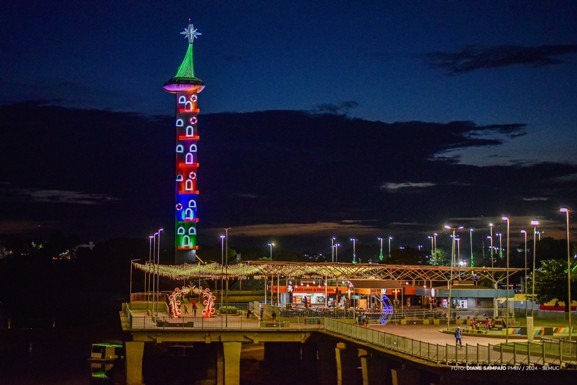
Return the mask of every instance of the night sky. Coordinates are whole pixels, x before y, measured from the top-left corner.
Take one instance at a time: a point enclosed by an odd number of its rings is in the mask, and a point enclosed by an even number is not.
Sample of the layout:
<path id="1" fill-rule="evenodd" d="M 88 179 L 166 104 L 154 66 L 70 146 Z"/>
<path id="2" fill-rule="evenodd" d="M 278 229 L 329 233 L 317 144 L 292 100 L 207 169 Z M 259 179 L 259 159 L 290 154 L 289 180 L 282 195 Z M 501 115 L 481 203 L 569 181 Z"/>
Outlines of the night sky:
<path id="1" fill-rule="evenodd" d="M 77 234 L 85 241 L 127 236 L 146 238 L 159 227 L 171 229 L 174 188 L 174 96 L 164 92 L 161 85 L 175 74 L 188 44 L 180 33 L 190 20 L 202 35 L 194 43 L 195 73 L 207 86 L 200 96 L 199 141 L 199 245 L 218 243 L 223 227 L 231 227 L 231 248 L 236 243 L 264 248 L 272 239 L 285 248 L 330 253 L 330 236 L 348 244 L 351 236 L 366 244 L 377 244 L 377 237 L 393 235 L 396 245 L 427 245 L 427 235 L 441 231 L 444 223 L 474 228 L 480 244 L 490 221 L 503 228 L 502 214 L 511 216 L 511 235 L 517 238 L 533 217 L 541 221 L 546 234 L 564 238 L 565 221 L 558 208 L 565 205 L 577 210 L 577 110 L 575 103 L 577 92 L 577 3 L 573 1 L 415 1 L 346 2 L 342 1 L 146 1 L 4 2 L 0 9 L 0 235 L 46 235 L 56 231 Z"/>

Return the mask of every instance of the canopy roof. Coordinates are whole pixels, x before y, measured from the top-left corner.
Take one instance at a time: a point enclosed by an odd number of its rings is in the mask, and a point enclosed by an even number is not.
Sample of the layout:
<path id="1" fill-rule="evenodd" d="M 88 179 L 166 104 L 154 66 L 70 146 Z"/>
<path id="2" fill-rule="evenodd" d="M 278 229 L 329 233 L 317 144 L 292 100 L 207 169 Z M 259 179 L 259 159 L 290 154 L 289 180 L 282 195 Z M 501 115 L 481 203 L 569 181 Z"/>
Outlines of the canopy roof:
<path id="1" fill-rule="evenodd" d="M 510 276 L 525 269 L 511 268 L 460 267 L 420 265 L 390 265 L 368 264 L 332 263 L 273 261 L 249 261 L 238 264 L 222 265 L 217 263 L 170 265 L 160 265 L 152 263 L 141 264 L 133 262 L 135 268 L 150 274 L 157 275 L 175 280 L 209 279 L 218 280 L 222 278 L 235 279 L 241 279 L 269 277 L 292 278 L 308 278 L 341 279 L 369 279 L 405 281 L 446 282 L 450 280 L 471 281 L 487 279 L 496 284 L 506 279 L 508 270 Z"/>

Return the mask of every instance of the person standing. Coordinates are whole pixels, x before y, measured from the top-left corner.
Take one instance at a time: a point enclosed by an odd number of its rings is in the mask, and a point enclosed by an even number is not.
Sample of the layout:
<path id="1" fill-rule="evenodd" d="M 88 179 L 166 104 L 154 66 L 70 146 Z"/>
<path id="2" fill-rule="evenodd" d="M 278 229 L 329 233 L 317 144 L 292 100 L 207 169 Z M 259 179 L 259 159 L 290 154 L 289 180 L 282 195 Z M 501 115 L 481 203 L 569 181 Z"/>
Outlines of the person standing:
<path id="1" fill-rule="evenodd" d="M 462 332 L 460 328 L 461 327 L 457 327 L 454 334 L 455 336 L 456 341 L 456 345 L 459 345 L 461 348 L 462 346 Z"/>

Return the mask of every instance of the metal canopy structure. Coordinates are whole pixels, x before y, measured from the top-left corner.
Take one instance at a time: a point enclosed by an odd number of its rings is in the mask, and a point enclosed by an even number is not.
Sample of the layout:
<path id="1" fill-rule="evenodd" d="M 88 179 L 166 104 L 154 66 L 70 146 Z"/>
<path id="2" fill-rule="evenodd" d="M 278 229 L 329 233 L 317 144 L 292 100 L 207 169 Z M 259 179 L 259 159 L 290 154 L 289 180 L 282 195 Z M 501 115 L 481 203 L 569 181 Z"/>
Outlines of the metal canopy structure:
<path id="1" fill-rule="evenodd" d="M 493 284 L 500 283 L 515 274 L 525 270 L 521 268 L 460 267 L 422 265 L 405 265 L 367 264 L 300 262 L 278 261 L 250 261 L 231 265 L 222 265 L 217 263 L 201 264 L 163 265 L 151 263 L 141 264 L 133 262 L 133 267 L 146 273 L 176 280 L 206 279 L 210 280 L 231 279 L 248 279 L 252 277 L 256 279 L 267 277 L 284 278 L 315 278 L 345 280 L 358 279 L 365 279 L 403 281 L 432 283 L 437 282 L 447 282 L 457 280 L 461 283 L 488 280 Z"/>

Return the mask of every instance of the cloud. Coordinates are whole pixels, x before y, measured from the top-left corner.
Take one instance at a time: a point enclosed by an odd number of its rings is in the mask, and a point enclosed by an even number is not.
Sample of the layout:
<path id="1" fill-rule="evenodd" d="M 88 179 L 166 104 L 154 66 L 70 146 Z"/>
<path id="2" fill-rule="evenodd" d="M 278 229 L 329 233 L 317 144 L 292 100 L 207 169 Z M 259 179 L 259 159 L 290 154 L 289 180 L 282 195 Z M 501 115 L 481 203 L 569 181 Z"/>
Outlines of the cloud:
<path id="1" fill-rule="evenodd" d="M 345 115 L 351 110 L 359 106 L 359 103 L 355 101 L 342 101 L 336 104 L 326 103 L 320 104 L 314 107 L 311 112 L 319 114 L 326 114 Z"/>
<path id="2" fill-rule="evenodd" d="M 508 45 L 489 47 L 474 45 L 469 45 L 456 52 L 432 52 L 424 55 L 425 60 L 431 68 L 438 68 L 446 70 L 450 74 L 460 74 L 482 69 L 506 67 L 516 65 L 539 67 L 554 65 L 564 63 L 559 57 L 575 54 L 577 53 L 577 45 L 545 45 L 533 47 Z"/>
<path id="3" fill-rule="evenodd" d="M 432 187 L 436 185 L 435 183 L 425 182 L 407 182 L 399 183 L 387 182 L 389 183 L 384 183 L 379 187 L 381 191 L 384 191 L 394 193 L 405 192 L 410 189 L 421 189 L 428 188 Z"/>
<path id="4" fill-rule="evenodd" d="M 536 202 L 543 201 L 547 201 L 550 199 L 547 197 L 523 197 L 522 200 L 528 202 Z"/>
<path id="5" fill-rule="evenodd" d="M 304 223 L 263 224 L 258 224 L 233 227 L 234 236 L 247 237 L 280 237 L 322 234 L 323 236 L 327 234 L 336 235 L 344 235 L 349 236 L 353 233 L 359 235 L 366 234 L 371 234 L 375 231 L 374 227 L 362 224 L 364 221 L 359 220 L 354 223 L 349 222 L 326 222 Z M 219 228 L 217 229 L 206 229 L 206 231 L 223 231 Z"/>
<path id="6" fill-rule="evenodd" d="M 90 193 L 68 190 L 58 190 L 23 188 L 14 187 L 7 183 L 0 183 L 0 200 L 4 203 L 12 203 L 25 201 L 29 203 L 42 203 L 65 204 L 88 205 L 95 205 L 118 200 L 117 198 L 104 194 Z"/>

